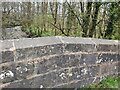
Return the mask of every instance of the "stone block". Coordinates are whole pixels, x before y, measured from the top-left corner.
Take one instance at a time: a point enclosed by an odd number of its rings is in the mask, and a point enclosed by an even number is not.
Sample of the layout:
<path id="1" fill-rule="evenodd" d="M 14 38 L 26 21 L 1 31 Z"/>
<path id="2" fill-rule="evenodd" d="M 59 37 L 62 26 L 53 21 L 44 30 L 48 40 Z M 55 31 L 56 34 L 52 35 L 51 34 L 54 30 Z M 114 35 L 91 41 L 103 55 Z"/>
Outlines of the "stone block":
<path id="1" fill-rule="evenodd" d="M 96 45 L 97 51 L 101 51 L 108 52 L 108 51 L 112 52 L 116 52 L 118 49 L 117 50 L 118 46 L 118 42 L 114 40 L 101 39 L 97 39 L 93 38 L 92 40 Z"/>
<path id="2" fill-rule="evenodd" d="M 35 68 L 39 71 L 37 71 L 38 72 L 38 74 L 45 73 L 51 71 L 51 70 L 60 69 L 60 68 L 65 68 L 61 66 L 64 66 L 64 63 L 66 60 L 64 60 L 64 58 L 60 58 L 61 56 L 55 56 L 55 57 L 52 57 L 48 59 L 39 60 L 40 62 L 36 63 L 39 66 Z M 59 61 L 58 63 L 57 61 Z M 62 61 L 64 62 L 62 63 Z M 62 60 L 61 60 L 62 59 Z M 63 60 L 64 60 L 64 61 Z"/>
<path id="3" fill-rule="evenodd" d="M 118 63 L 118 72 L 120 76 L 120 60 Z"/>
<path id="4" fill-rule="evenodd" d="M 12 82 L 12 81 L 25 79 L 30 76 L 33 75 L 34 71 L 34 65 L 31 61 L 31 63 L 29 62 L 27 63 L 11 63 L 8 65 L 9 64 L 2 65 L 0 71 L 1 69 L 0 74 L 1 72 L 0 76 L 3 83 L 5 83 Z"/>
<path id="5" fill-rule="evenodd" d="M 98 75 L 99 71 L 99 66 L 90 66 L 88 67 L 80 67 L 82 68 L 78 67 L 74 68 L 69 71 L 69 82 L 75 80 L 80 80 L 92 77 L 96 77 L 94 76 Z"/>
<path id="6" fill-rule="evenodd" d="M 98 57 L 97 53 L 92 53 L 90 54 L 81 54 L 80 65 L 90 65 L 95 64 L 97 60 L 97 55 Z"/>
<path id="7" fill-rule="evenodd" d="M 22 89 L 27 88 L 25 89 L 30 88 L 31 88 L 31 83 L 28 79 L 24 79 L 21 81 L 11 82 L 11 83 L 3 88 L 3 90 L 6 89 L 4 90 L 8 89 L 12 89 L 10 90 L 17 89 Z"/>
<path id="8" fill-rule="evenodd" d="M 37 56 L 39 57 L 47 55 L 60 54 L 62 54 L 64 52 L 63 48 L 64 48 L 62 44 L 56 44 L 54 45 L 48 45 L 41 47 L 34 47 L 34 48 L 36 51 Z"/>
<path id="9" fill-rule="evenodd" d="M 15 56 L 15 61 L 24 60 L 26 57 L 26 51 L 28 50 L 22 49 L 18 49 L 14 52 L 16 52 L 14 58 Z"/>
<path id="10" fill-rule="evenodd" d="M 63 52 L 63 48 L 61 44 L 61 42 L 58 38 L 54 37 L 44 37 L 40 38 L 32 38 L 34 39 L 28 38 L 18 39 L 14 40 L 16 51 L 16 56 L 15 54 L 16 60 L 25 59 L 31 59 L 47 55 L 64 53 Z"/>
<path id="11" fill-rule="evenodd" d="M 64 44 L 76 44 L 74 43 L 79 44 L 94 44 L 92 40 L 93 39 L 87 38 L 75 37 L 59 37 L 61 41 L 63 41 Z"/>
<path id="12" fill-rule="evenodd" d="M 68 89 L 79 88 L 77 89 L 81 88 L 86 87 L 91 84 L 97 82 L 97 84 L 100 80 L 100 78 L 98 77 L 90 77 L 92 78 L 88 78 L 81 80 L 76 80 L 72 82 L 70 82 L 56 86 L 53 87 L 56 88 L 70 88 Z M 89 90 L 89 88 L 84 88 L 85 90 Z"/>
<path id="13" fill-rule="evenodd" d="M 60 70 L 62 71 L 51 72 L 47 74 L 38 76 L 34 78 L 33 78 L 30 80 L 32 84 L 31 85 L 32 88 L 38 88 L 43 87 L 44 88 L 48 87 L 52 87 L 59 84 L 64 83 L 66 83 L 68 80 L 66 73 L 67 73 L 67 70 Z"/>
<path id="14" fill-rule="evenodd" d="M 99 75 L 100 66 L 98 65 L 94 66 L 89 66 L 88 69 L 89 67 L 88 72 L 90 77 L 94 77 Z"/>
<path id="15" fill-rule="evenodd" d="M 109 45 L 104 44 L 101 44 L 97 45 L 97 51 L 110 52 L 117 52 L 118 50 L 118 46 L 116 45 L 111 45 L 107 44 Z"/>
<path id="16" fill-rule="evenodd" d="M 56 44 L 58 45 L 50 45 L 37 47 L 33 47 L 20 49 L 16 49 L 15 58 L 16 62 L 18 60 L 23 60 L 28 59 L 26 60 L 31 59 L 38 58 L 44 56 L 57 54 L 61 54 L 65 51 L 63 51 L 63 46 L 60 44 Z"/>
<path id="17" fill-rule="evenodd" d="M 119 62 L 113 62 L 112 64 L 111 62 L 110 73 L 113 74 L 118 74 L 120 65 Z"/>
<path id="18" fill-rule="evenodd" d="M 120 54 L 120 41 L 118 41 L 118 45 L 117 50 L 118 48 L 118 54 Z"/>
<path id="19" fill-rule="evenodd" d="M 14 41 L 13 43 L 13 40 L 5 40 L 1 41 L 1 51 L 8 51 L 6 50 L 10 51 L 12 51 L 16 48 L 13 46 Z"/>
<path id="20" fill-rule="evenodd" d="M 28 76 L 33 75 L 34 69 L 34 64 L 32 63 L 20 63 L 16 64 L 15 70 L 16 72 L 16 79 L 19 79 L 17 80 L 22 79 L 26 79 Z"/>
<path id="21" fill-rule="evenodd" d="M 68 44 L 65 46 L 65 50 L 68 52 L 92 52 L 96 51 L 95 45 L 93 44 Z"/>
<path id="22" fill-rule="evenodd" d="M 88 78 L 81 80 L 77 80 L 70 83 L 70 82 L 65 86 L 68 86 L 64 88 L 81 88 L 86 87 L 94 82 L 95 78 L 93 77 L 90 78 Z M 84 88 L 85 90 L 87 89 L 85 88 Z"/>
<path id="23" fill-rule="evenodd" d="M 49 86 L 47 87 L 52 87 L 60 84 L 67 83 L 68 83 L 69 79 L 69 74 L 68 76 L 69 70 L 70 69 L 63 69 L 59 70 L 56 70 L 56 72 L 51 73 L 51 82 Z"/>
<path id="24" fill-rule="evenodd" d="M 92 41 L 97 44 L 108 45 L 118 45 L 118 39 L 117 41 L 115 40 L 101 39 L 91 38 Z"/>
<path id="25" fill-rule="evenodd" d="M 65 54 L 67 55 L 62 55 L 58 56 L 58 59 L 52 58 L 50 58 L 55 60 L 55 62 L 56 66 L 60 68 L 74 67 L 76 67 L 80 65 L 80 56 L 82 55 L 74 54 Z"/>
<path id="26" fill-rule="evenodd" d="M 14 61 L 14 51 L 15 49 L 13 45 L 13 41 L 11 40 L 4 40 L 0 42 L 0 57 L 1 55 L 0 59 L 0 63 L 11 62 L 9 61 Z"/>
<path id="27" fill-rule="evenodd" d="M 16 49 L 15 54 L 15 61 L 26 60 L 37 58 L 35 49 L 31 47 L 32 48 L 26 48 L 20 49 Z"/>
<path id="28" fill-rule="evenodd" d="M 116 66 L 114 67 L 113 68 L 111 63 L 105 63 L 100 65 L 100 71 L 99 69 L 100 73 L 99 71 L 100 76 L 104 76 L 105 74 L 105 76 L 113 74 L 113 72 L 111 72 L 117 70 L 117 67 Z"/>
<path id="29" fill-rule="evenodd" d="M 81 44 L 81 51 L 84 52 L 96 52 L 97 50 L 96 49 L 96 45 L 94 44 Z"/>
<path id="30" fill-rule="evenodd" d="M 119 62 L 120 60 L 120 54 L 117 54 L 117 60 L 115 61 Z"/>
<path id="31" fill-rule="evenodd" d="M 0 80 L 2 83 L 6 83 L 14 81 L 16 79 L 15 76 L 15 66 L 16 65 L 12 64 L 9 66 L 2 66 L 0 70 L 1 70 L 0 73 Z"/>
<path id="32" fill-rule="evenodd" d="M 73 37 L 60 37 L 60 38 L 66 46 L 65 45 L 65 50 L 71 52 L 81 52 L 79 51 L 91 52 L 96 51 L 95 44 L 96 43 L 93 43 L 91 39 L 87 38 L 83 38 Z"/>
<path id="33" fill-rule="evenodd" d="M 68 52 L 80 52 L 81 50 L 80 46 L 81 48 L 81 45 L 73 44 L 68 44 L 65 46 L 65 50 Z"/>
<path id="34" fill-rule="evenodd" d="M 0 64 L 3 62 L 2 57 L 2 52 L 0 52 Z"/>
<path id="35" fill-rule="evenodd" d="M 38 73 L 39 74 L 48 72 L 52 70 L 56 70 L 64 68 L 73 67 L 81 66 L 80 65 L 80 55 L 71 54 L 69 55 L 61 55 L 52 57 L 48 59 L 38 60 L 41 62 L 36 63 L 36 65 L 37 67 L 35 68 L 39 70 L 37 71 Z"/>
<path id="36" fill-rule="evenodd" d="M 67 79 L 69 79 L 64 76 L 66 75 L 62 73 L 66 73 L 66 70 L 62 70 L 62 71 L 57 72 L 59 71 L 48 73 L 49 74 L 39 75 L 37 76 L 29 79 L 25 79 L 21 81 L 11 83 L 11 84 L 6 87 L 22 88 L 45 88 L 50 87 L 63 83 L 67 82 Z"/>
<path id="37" fill-rule="evenodd" d="M 98 55 L 98 59 L 97 63 L 102 63 L 109 62 L 113 62 L 118 61 L 118 57 L 117 59 L 118 55 L 119 54 L 113 53 L 114 54 L 110 53 L 101 53 Z"/>
<path id="38" fill-rule="evenodd" d="M 65 67 L 77 67 L 82 66 L 80 64 L 81 54 L 72 54 L 68 55 L 69 57 L 69 59 L 66 59 L 67 63 L 66 62 Z"/>
<path id="39" fill-rule="evenodd" d="M 1 63 L 9 62 L 14 61 L 14 52 L 12 51 L 2 51 L 2 62 Z"/>

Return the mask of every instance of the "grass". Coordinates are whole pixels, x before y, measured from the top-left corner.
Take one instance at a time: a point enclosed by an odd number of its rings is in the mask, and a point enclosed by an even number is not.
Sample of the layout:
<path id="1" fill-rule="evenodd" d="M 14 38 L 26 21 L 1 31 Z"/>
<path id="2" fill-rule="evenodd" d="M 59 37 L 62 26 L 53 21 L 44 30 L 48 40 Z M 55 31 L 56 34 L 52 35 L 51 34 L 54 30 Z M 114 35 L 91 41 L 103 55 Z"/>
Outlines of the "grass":
<path id="1" fill-rule="evenodd" d="M 95 84 L 93 84 L 87 87 L 88 88 L 90 89 L 88 90 L 92 90 L 92 88 L 120 88 L 120 76 L 116 77 L 108 77 L 100 82 L 101 83 Z"/>
<path id="2" fill-rule="evenodd" d="M 94 84 L 92 84 L 88 86 L 83 88 L 78 88 L 74 90 L 120 90 L 120 76 L 116 76 L 118 77 L 108 77 L 101 81 L 101 82 Z"/>

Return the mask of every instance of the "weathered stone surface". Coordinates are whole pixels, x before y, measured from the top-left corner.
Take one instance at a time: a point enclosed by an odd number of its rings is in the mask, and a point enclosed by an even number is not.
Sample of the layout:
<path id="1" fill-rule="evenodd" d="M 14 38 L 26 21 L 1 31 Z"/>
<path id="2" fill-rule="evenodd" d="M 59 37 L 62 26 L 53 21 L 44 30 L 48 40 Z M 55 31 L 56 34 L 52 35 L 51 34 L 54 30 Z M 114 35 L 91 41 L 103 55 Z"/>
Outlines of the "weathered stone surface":
<path id="1" fill-rule="evenodd" d="M 30 80 L 26 79 L 24 79 L 21 81 L 11 82 L 11 83 L 3 88 L 4 90 L 4 88 L 7 89 L 5 88 L 11 89 L 9 88 L 13 89 L 11 88 L 18 88 L 16 89 L 23 88 L 21 89 L 26 88 L 31 88 L 31 84 Z"/>
<path id="2" fill-rule="evenodd" d="M 110 53 L 100 53 L 98 56 L 98 62 L 100 63 L 107 62 L 111 62 L 118 61 L 118 57 L 117 59 L 118 55 L 119 54 L 114 53 L 116 54 L 112 53 L 114 54 Z"/>
<path id="3" fill-rule="evenodd" d="M 75 37 L 59 37 L 62 42 L 66 44 L 66 43 L 69 44 L 94 44 L 92 40 L 93 39 L 87 38 Z"/>
<path id="4" fill-rule="evenodd" d="M 8 51 L 6 50 L 10 51 L 13 51 L 14 50 L 13 41 L 14 40 L 4 40 L 2 41 L 1 42 L 1 46 L 2 50 L 1 48 L 2 51 Z"/>
<path id="5" fill-rule="evenodd" d="M 117 52 L 118 50 L 118 54 L 120 54 L 120 41 L 118 41 L 118 45 L 117 50 L 118 48 Z"/>
<path id="6" fill-rule="evenodd" d="M 15 68 L 16 75 L 16 79 L 19 79 L 17 80 L 22 79 L 26 79 L 28 75 L 29 76 L 32 75 L 34 71 L 34 67 L 32 63 L 25 64 L 21 63 L 18 63 Z"/>
<path id="7" fill-rule="evenodd" d="M 0 71 L 1 69 L 0 74 L 0 81 L 3 83 L 11 82 L 15 80 L 16 79 L 15 76 L 15 65 L 13 64 L 11 64 L 10 67 L 6 66 L 1 67 Z"/>
<path id="8" fill-rule="evenodd" d="M 100 69 L 99 72 L 100 70 L 100 75 L 106 75 L 117 74 L 119 71 L 118 72 L 119 68 L 119 63 L 117 62 L 113 62 L 115 63 L 105 63 L 100 65 Z"/>
<path id="9" fill-rule="evenodd" d="M 118 40 L 113 40 L 103 39 L 99 39 L 93 38 L 91 39 L 94 43 L 98 44 L 107 45 L 118 45 Z"/>
<path id="10" fill-rule="evenodd" d="M 94 77 L 98 75 L 99 71 L 99 66 L 91 66 L 87 67 L 80 67 L 82 68 L 78 67 L 77 69 L 77 67 L 69 70 L 69 82 L 75 80 L 80 80 L 85 79 L 89 77 L 90 79 L 90 77 Z"/>
<path id="11" fill-rule="evenodd" d="M 62 68 L 73 67 L 84 66 L 94 64 L 96 63 L 96 58 L 97 58 L 96 54 L 82 54 L 82 57 L 81 54 L 71 54 L 69 55 L 63 55 L 52 57 L 48 59 L 38 60 L 41 62 L 36 63 L 37 68 L 35 69 L 38 69 L 38 73 L 43 73 L 48 72 L 48 71 Z"/>
<path id="12" fill-rule="evenodd" d="M 35 47 L 36 52 L 38 56 L 38 57 L 48 55 L 59 54 L 57 55 L 64 53 L 64 49 L 63 51 L 64 46 L 61 44 L 56 44 L 54 45 L 49 45 L 42 47 Z"/>
<path id="13" fill-rule="evenodd" d="M 67 69 L 59 71 L 49 73 L 44 75 L 40 75 L 36 77 L 29 79 L 25 79 L 21 81 L 11 83 L 11 84 L 6 87 L 13 88 L 11 87 L 18 88 L 22 88 L 20 87 L 25 88 L 45 88 L 49 87 L 49 88 L 53 87 L 57 88 L 61 86 L 62 85 L 62 88 L 75 88 L 81 87 L 91 84 L 89 83 L 95 82 L 98 80 L 94 78 L 96 77 L 86 78 L 84 78 L 80 80 L 79 79 L 75 80 L 78 82 L 71 83 L 69 82 L 73 82 L 74 81 L 69 81 L 69 76 L 68 74 L 69 70 Z M 68 83 L 69 84 L 65 85 L 63 84 L 66 83 L 64 84 Z M 64 87 L 63 86 L 64 85 Z"/>
<path id="14" fill-rule="evenodd" d="M 82 64 L 81 62 L 81 58 L 80 60 L 81 56 L 82 55 L 77 54 L 79 55 L 75 54 L 77 55 L 73 54 L 69 54 L 71 55 L 62 55 L 56 56 L 46 59 L 38 59 L 38 62 L 34 62 L 34 65 L 37 67 L 35 68 L 39 70 L 36 72 L 40 73 L 44 73 L 49 71 L 52 70 L 63 68 L 71 67 L 82 66 L 83 62 Z M 81 65 L 79 64 L 81 63 Z"/>
<path id="15" fill-rule="evenodd" d="M 8 28 L 2 29 L 2 39 L 14 39 L 23 38 L 27 37 L 26 33 L 21 30 L 21 26 L 17 26 L 13 28 Z"/>
<path id="16" fill-rule="evenodd" d="M 0 78 L 4 84 L 5 83 L 6 83 L 17 80 L 25 79 L 29 76 L 33 75 L 34 71 L 34 65 L 35 64 L 31 63 L 27 62 L 29 63 L 16 63 L 18 64 L 14 63 L 13 63 L 9 65 L 5 65 L 1 66 L 1 70 L 0 68 L 1 72 L 0 74 Z M 9 76 L 6 75 L 7 72 L 10 72 L 8 74 Z"/>
<path id="17" fill-rule="evenodd" d="M 19 60 L 32 59 L 44 56 L 56 54 L 61 54 L 65 51 L 63 51 L 63 46 L 61 44 L 57 44 L 55 45 L 50 45 L 37 47 L 33 47 L 20 49 L 17 49 L 15 55 L 15 60 Z"/>
<path id="18" fill-rule="evenodd" d="M 58 38 L 54 37 L 41 37 L 39 38 L 28 38 L 18 39 L 14 40 L 15 45 L 16 49 L 20 49 L 33 47 L 37 47 L 49 45 L 60 44 L 61 44 L 61 42 Z"/>
<path id="19" fill-rule="evenodd" d="M 116 75 L 119 71 L 120 64 L 119 63 L 119 62 L 113 62 L 115 63 L 111 63 L 110 72 L 111 73 L 116 73 Z"/>
<path id="20" fill-rule="evenodd" d="M 81 44 L 81 51 L 86 52 L 96 52 L 96 46 L 93 44 Z"/>
<path id="21" fill-rule="evenodd" d="M 118 65 L 118 72 L 120 75 L 120 60 L 117 65 Z"/>
<path id="22" fill-rule="evenodd" d="M 15 61 L 24 60 L 26 57 L 27 47 L 25 51 L 25 49 L 18 49 L 14 52 L 16 52 L 14 58 L 15 56 Z"/>
<path id="23" fill-rule="evenodd" d="M 63 55 L 52 57 L 48 59 L 44 59 L 42 60 L 38 63 L 36 63 L 37 67 L 36 69 L 38 69 L 38 74 L 47 72 L 52 70 L 64 68 L 73 67 L 80 66 L 80 55 L 71 54 L 69 55 Z"/>
<path id="24" fill-rule="evenodd" d="M 71 52 L 92 52 L 96 51 L 95 46 L 96 45 L 90 44 L 68 44 L 65 46 L 65 50 Z"/>
<path id="25" fill-rule="evenodd" d="M 0 63 L 2 63 L 2 40 L 0 40 Z"/>
<path id="26" fill-rule="evenodd" d="M 84 79 L 80 81 L 77 82 L 77 81 L 67 85 L 69 86 L 67 87 L 74 88 L 81 88 L 85 86 L 90 85 L 94 80 L 94 78 L 88 78 Z"/>
<path id="27" fill-rule="evenodd" d="M 96 38 L 92 39 L 92 40 L 96 45 L 97 51 L 101 51 L 108 52 L 108 51 L 112 52 L 116 52 L 118 49 L 118 41 L 114 40 L 110 40 L 100 39 L 94 39 Z"/>
<path id="28" fill-rule="evenodd" d="M 2 51 L 2 63 L 13 61 L 14 61 L 14 55 L 13 51 Z"/>
<path id="29" fill-rule="evenodd" d="M 14 51 L 13 41 L 11 40 L 3 40 L 5 41 L 1 41 L 0 44 L 0 57 L 1 55 L 0 59 L 0 63 L 8 62 L 13 61 L 14 61 L 14 55 L 13 51 Z"/>
<path id="30" fill-rule="evenodd" d="M 97 51 L 102 51 L 106 52 L 104 51 L 109 52 L 116 52 L 118 50 L 118 46 L 116 45 L 111 45 L 107 44 L 109 45 L 104 44 L 100 44 L 98 45 L 97 46 Z"/>
<path id="31" fill-rule="evenodd" d="M 2 63 L 2 52 L 0 52 L 0 63 Z"/>
<path id="32" fill-rule="evenodd" d="M 11 88 L 9 87 L 13 88 L 11 87 L 17 88 L 21 88 L 21 87 L 25 88 L 23 87 L 30 88 L 28 87 L 33 88 L 40 88 L 42 85 L 43 88 L 50 87 L 51 87 L 60 83 L 68 82 L 67 81 L 67 77 L 65 80 L 65 76 L 61 73 L 65 73 L 66 72 L 64 69 L 63 71 L 59 71 L 58 73 L 58 71 L 49 73 L 44 75 L 40 75 L 36 77 L 34 77 L 30 79 L 25 79 L 21 81 L 11 83 L 11 84 L 7 86 L 7 87 Z"/>
<path id="33" fill-rule="evenodd" d="M 97 60 L 98 56 L 97 53 L 93 53 L 89 54 L 83 54 L 81 55 L 80 64 L 83 65 L 88 65 L 95 64 Z"/>
<path id="34" fill-rule="evenodd" d="M 16 72 L 15 70 L 16 79 L 24 79 L 28 76 L 34 74 L 32 73 L 37 74 L 41 74 L 56 70 L 68 68 L 74 67 L 78 67 L 83 65 L 83 66 L 90 65 L 88 64 L 89 62 L 90 61 L 86 62 L 88 61 L 84 62 L 87 64 L 85 65 L 82 63 L 81 62 L 81 55 L 77 54 L 79 55 L 72 54 L 70 55 L 64 55 L 56 56 L 51 58 L 45 59 L 42 60 L 42 59 L 37 62 L 22 63 L 19 63 L 14 66 L 16 66 L 15 68 Z M 28 64 L 30 63 L 30 65 Z"/>
<path id="35" fill-rule="evenodd" d="M 60 39 L 64 42 L 62 43 L 66 44 L 65 49 L 67 51 L 74 52 L 78 52 L 82 51 L 87 52 L 91 52 L 96 51 L 95 44 L 96 43 L 92 43 L 94 42 L 90 39 L 84 38 L 70 37 L 60 37 Z"/>
<path id="36" fill-rule="evenodd" d="M 117 54 L 117 60 L 120 61 L 120 54 Z"/>
<path id="37" fill-rule="evenodd" d="M 92 78 L 88 78 L 81 80 L 77 80 L 67 83 L 66 83 L 59 85 L 53 87 L 55 88 L 80 88 L 90 85 L 92 83 L 96 83 L 94 82 L 98 83 L 100 81 L 100 77 L 90 77 Z M 85 87 L 84 89 L 86 89 Z M 88 88 L 88 90 L 89 90 L 89 89 Z"/>
<path id="38" fill-rule="evenodd" d="M 63 37 L 58 36 L 54 37 L 46 37 L 30 39 L 24 39 L 8 40 L 0 41 L 1 46 L 0 47 L 1 58 L 0 65 L 0 87 L 6 85 L 6 87 L 11 88 L 40 88 L 53 87 L 58 88 L 62 87 L 73 88 L 82 87 L 89 84 L 100 81 L 102 77 L 110 75 L 116 75 L 120 73 L 120 69 L 119 60 L 120 56 L 119 51 L 119 47 L 118 42 L 117 42 L 113 40 L 109 41 L 110 40 L 102 40 L 86 38 L 67 37 Z"/>

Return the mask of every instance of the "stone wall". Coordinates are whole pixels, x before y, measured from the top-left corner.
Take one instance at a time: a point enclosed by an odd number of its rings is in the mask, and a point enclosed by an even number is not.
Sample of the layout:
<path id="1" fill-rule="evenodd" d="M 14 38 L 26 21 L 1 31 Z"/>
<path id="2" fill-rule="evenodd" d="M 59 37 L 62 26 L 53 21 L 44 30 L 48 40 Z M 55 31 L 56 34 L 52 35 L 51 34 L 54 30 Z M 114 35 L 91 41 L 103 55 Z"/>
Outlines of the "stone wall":
<path id="1" fill-rule="evenodd" d="M 4 28 L 1 29 L 3 30 L 0 30 L 0 40 L 13 39 L 26 38 L 27 37 L 26 33 L 21 30 L 22 26 L 15 26 L 17 27 L 7 28 L 2 29 Z M 2 35 L 1 36 L 1 34 L 2 34 Z"/>
<path id="2" fill-rule="evenodd" d="M 120 64 L 120 54 L 119 56 L 120 48 L 120 42 L 116 40 L 110 40 L 96 39 L 86 38 L 70 37 L 66 37 L 54 36 L 56 37 L 52 37 L 30 38 L 16 39 L 0 41 L 0 47 L 1 57 L 2 57 L 0 61 L 0 88 L 76 88 L 83 87 L 92 83 L 96 83 L 102 80 L 105 76 L 114 75 L 119 75 L 120 71 L 119 62 Z"/>

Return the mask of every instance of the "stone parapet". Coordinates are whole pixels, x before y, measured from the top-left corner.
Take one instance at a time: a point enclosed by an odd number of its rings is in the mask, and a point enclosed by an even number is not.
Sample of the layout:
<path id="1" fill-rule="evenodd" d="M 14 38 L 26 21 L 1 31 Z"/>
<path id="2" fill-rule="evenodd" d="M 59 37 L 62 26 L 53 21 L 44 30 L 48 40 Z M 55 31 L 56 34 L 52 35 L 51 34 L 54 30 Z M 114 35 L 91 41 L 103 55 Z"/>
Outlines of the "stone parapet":
<path id="1" fill-rule="evenodd" d="M 56 36 L 55 37 L 51 37 L 29 38 L 17 39 L 5 40 L 1 40 L 0 43 L 0 57 L 1 55 L 0 62 L 0 88 L 77 88 L 82 87 L 88 85 L 92 83 L 96 83 L 100 81 L 106 76 L 115 75 L 119 75 L 120 71 L 120 65 L 119 67 L 120 59 L 120 42 L 117 40 L 112 40 L 98 39 L 90 38 L 70 37 L 66 37 Z"/>

